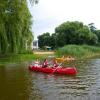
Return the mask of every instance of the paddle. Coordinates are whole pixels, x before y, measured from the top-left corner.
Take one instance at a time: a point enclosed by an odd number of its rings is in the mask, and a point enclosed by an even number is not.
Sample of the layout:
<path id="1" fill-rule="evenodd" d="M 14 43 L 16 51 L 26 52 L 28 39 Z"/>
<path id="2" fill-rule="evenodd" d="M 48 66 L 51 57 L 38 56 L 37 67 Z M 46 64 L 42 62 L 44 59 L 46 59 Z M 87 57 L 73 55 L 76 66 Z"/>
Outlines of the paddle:
<path id="1" fill-rule="evenodd" d="M 58 67 L 62 65 L 62 63 L 60 63 L 57 68 L 54 69 L 56 70 L 53 70 L 52 74 L 56 72 L 55 71 L 59 68 L 61 67 Z"/>

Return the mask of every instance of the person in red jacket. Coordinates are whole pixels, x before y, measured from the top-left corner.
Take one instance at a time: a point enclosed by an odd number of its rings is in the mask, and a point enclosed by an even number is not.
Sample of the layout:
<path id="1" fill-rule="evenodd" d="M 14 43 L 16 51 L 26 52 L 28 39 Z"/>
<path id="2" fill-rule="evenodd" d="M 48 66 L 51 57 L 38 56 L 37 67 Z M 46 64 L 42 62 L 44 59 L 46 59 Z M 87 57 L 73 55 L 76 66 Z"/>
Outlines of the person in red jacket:
<path id="1" fill-rule="evenodd" d="M 44 68 L 48 67 L 48 61 L 49 60 L 45 59 L 42 66 Z"/>

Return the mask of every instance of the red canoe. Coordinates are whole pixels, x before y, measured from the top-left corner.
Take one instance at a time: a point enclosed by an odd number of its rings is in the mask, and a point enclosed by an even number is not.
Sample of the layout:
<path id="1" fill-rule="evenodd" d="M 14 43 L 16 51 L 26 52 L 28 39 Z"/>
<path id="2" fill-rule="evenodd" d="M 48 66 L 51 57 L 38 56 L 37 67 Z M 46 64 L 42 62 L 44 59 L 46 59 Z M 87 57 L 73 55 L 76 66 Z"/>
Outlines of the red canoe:
<path id="1" fill-rule="evenodd" d="M 33 71 L 41 72 L 46 73 L 53 73 L 62 74 L 73 75 L 77 74 L 77 71 L 75 67 L 71 67 L 63 68 L 51 68 L 47 67 L 47 68 L 38 67 L 30 65 L 29 64 L 29 69 Z"/>

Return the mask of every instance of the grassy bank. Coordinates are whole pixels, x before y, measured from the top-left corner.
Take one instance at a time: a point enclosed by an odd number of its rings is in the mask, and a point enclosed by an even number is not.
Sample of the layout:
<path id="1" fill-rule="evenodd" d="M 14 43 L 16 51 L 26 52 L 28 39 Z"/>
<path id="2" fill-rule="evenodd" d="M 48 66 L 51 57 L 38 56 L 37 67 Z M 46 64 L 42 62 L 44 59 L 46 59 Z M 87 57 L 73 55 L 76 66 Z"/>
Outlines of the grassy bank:
<path id="1" fill-rule="evenodd" d="M 8 54 L 6 55 L 0 55 L 0 64 L 12 63 L 21 62 L 33 60 L 39 57 L 33 54 Z"/>
<path id="2" fill-rule="evenodd" d="M 38 59 L 40 60 L 44 60 L 44 59 L 49 57 L 47 56 L 53 56 L 54 54 L 54 52 L 48 52 L 50 51 L 46 52 L 48 51 L 37 52 L 35 51 L 33 55 L 33 53 L 21 54 L 10 54 L 4 55 L 0 55 L 0 65 L 4 64 L 13 63 L 18 63 L 26 61 L 30 61 Z"/>
<path id="3" fill-rule="evenodd" d="M 40 60 L 46 58 L 48 58 L 48 56 L 53 56 L 60 57 L 64 55 L 66 56 L 70 56 L 68 55 L 75 57 L 77 59 L 79 59 L 90 58 L 99 56 L 100 58 L 100 47 L 93 46 L 83 45 L 69 45 L 62 47 L 55 51 L 55 53 L 53 52 L 48 52 L 50 53 L 43 51 L 42 53 L 40 52 L 34 52 L 34 54 L 18 54 L 14 55 L 16 54 L 1 55 L 0 56 L 0 64 L 17 63 L 15 62 L 19 62 L 30 61 L 37 59 L 38 58 Z"/>
<path id="4" fill-rule="evenodd" d="M 78 59 L 91 58 L 91 57 L 100 56 L 100 47 L 93 46 L 83 45 L 67 45 L 63 47 L 58 49 L 58 51 L 57 49 L 55 54 L 59 57 L 61 57 L 63 55 L 68 56 L 69 55 L 73 56 Z"/>

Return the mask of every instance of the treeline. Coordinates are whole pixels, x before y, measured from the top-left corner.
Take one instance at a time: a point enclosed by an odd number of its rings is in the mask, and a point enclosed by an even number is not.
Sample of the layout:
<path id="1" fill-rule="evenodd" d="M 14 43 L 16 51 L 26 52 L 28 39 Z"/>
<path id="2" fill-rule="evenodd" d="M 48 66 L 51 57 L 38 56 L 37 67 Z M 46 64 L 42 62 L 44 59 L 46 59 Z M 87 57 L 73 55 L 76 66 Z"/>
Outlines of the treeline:
<path id="1" fill-rule="evenodd" d="M 67 22 L 62 23 L 62 24 L 55 28 L 55 33 L 54 33 L 50 35 L 50 33 L 46 32 L 48 33 L 43 33 L 43 34 L 38 36 L 39 47 L 42 48 L 44 46 L 51 46 L 53 48 L 63 47 L 64 45 L 71 44 L 75 44 L 79 45 L 83 44 L 94 45 L 99 45 L 100 43 L 100 30 L 97 30 L 94 25 L 94 23 L 90 23 L 89 25 L 85 25 L 81 22 L 76 21 L 72 22 L 67 21 Z"/>
<path id="2" fill-rule="evenodd" d="M 27 49 L 30 49 L 30 45 L 33 39 L 33 37 L 31 29 L 32 22 L 31 17 L 31 15 L 28 8 L 27 0 L 0 0 L 0 54 L 13 53 L 19 53 L 23 52 Z M 35 0 L 29 0 L 32 2 L 37 1 Z"/>

